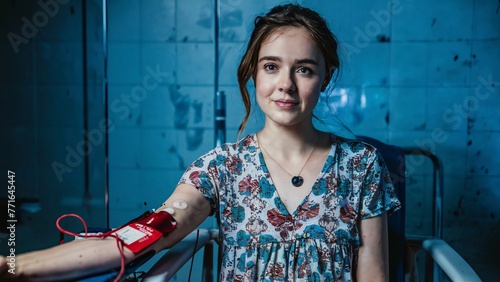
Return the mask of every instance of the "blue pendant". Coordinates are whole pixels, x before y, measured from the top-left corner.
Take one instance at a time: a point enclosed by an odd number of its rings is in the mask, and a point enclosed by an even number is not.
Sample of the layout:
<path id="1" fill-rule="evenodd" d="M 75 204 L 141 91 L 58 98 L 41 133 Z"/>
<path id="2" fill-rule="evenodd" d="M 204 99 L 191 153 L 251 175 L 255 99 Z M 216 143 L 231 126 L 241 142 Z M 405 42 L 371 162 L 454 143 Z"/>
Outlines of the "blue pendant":
<path id="1" fill-rule="evenodd" d="M 293 176 L 291 180 L 292 185 L 296 187 L 300 187 L 303 183 L 304 181 L 302 177 L 300 176 Z"/>

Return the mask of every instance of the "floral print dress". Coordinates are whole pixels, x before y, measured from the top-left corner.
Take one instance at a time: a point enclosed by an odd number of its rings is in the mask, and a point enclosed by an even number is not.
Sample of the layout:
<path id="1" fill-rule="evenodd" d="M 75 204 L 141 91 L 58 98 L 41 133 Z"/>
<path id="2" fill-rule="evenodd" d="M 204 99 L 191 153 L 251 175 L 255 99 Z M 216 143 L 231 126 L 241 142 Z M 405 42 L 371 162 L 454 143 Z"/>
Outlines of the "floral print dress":
<path id="1" fill-rule="evenodd" d="M 374 147 L 359 141 L 348 140 L 332 136 L 332 146 L 323 168 L 310 193 L 292 214 L 285 208 L 274 186 L 255 135 L 249 135 L 237 143 L 221 145 L 198 159 L 187 169 L 179 182 L 193 185 L 206 197 L 219 217 L 224 249 L 222 261 L 221 281 L 352 281 L 353 262 L 360 244 L 358 221 L 398 209 L 400 205 L 390 181 L 388 172 L 381 157 Z"/>

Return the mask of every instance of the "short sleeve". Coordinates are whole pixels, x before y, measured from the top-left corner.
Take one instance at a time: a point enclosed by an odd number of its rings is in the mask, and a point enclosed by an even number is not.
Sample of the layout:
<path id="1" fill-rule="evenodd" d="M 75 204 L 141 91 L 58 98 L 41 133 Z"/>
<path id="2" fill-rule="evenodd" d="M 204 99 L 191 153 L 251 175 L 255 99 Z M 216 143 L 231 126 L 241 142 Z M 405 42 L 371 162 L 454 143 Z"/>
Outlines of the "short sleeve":
<path id="1" fill-rule="evenodd" d="M 212 208 L 212 215 L 217 209 L 217 191 L 220 186 L 220 179 L 217 167 L 217 159 L 219 155 L 213 150 L 194 161 L 186 170 L 180 179 L 178 184 L 186 184 L 194 186 L 197 190 L 201 192 L 208 201 Z"/>
<path id="2" fill-rule="evenodd" d="M 397 197 L 394 187 L 391 181 L 389 172 L 383 159 L 377 150 L 375 148 L 369 157 L 367 168 L 363 183 L 361 206 L 361 218 L 364 219 L 374 217 L 386 212 L 390 214 L 400 208 L 401 204 Z"/>

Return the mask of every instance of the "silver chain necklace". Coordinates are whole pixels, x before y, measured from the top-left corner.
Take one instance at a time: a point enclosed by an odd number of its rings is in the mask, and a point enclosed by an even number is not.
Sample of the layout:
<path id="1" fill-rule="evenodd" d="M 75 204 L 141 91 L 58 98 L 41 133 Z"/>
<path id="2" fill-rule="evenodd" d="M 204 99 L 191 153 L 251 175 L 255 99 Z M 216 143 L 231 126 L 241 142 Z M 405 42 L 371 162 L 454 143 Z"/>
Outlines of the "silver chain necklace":
<path id="1" fill-rule="evenodd" d="M 267 151 L 263 145 L 264 144 L 259 143 L 259 146 L 263 149 L 267 156 L 268 156 L 284 171 L 292 177 L 291 180 L 292 185 L 296 187 L 301 187 L 304 182 L 304 180 L 302 176 L 300 176 L 301 173 L 307 164 L 312 155 L 316 148 L 319 137 L 320 136 L 317 136 L 314 147 L 313 148 L 306 161 L 297 175 L 292 175 L 274 159 Z"/>

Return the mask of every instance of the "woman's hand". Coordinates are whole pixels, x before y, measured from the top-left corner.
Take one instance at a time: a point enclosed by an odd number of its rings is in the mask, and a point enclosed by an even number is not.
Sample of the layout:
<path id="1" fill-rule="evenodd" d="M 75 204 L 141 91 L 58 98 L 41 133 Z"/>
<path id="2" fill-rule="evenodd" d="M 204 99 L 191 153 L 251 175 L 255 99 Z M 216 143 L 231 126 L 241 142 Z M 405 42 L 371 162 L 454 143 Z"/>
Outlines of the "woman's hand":
<path id="1" fill-rule="evenodd" d="M 7 272 L 8 270 L 7 260 L 5 256 L 0 256 L 0 280 L 4 281 L 4 278 L 7 279 L 7 275 L 10 274 Z"/>

